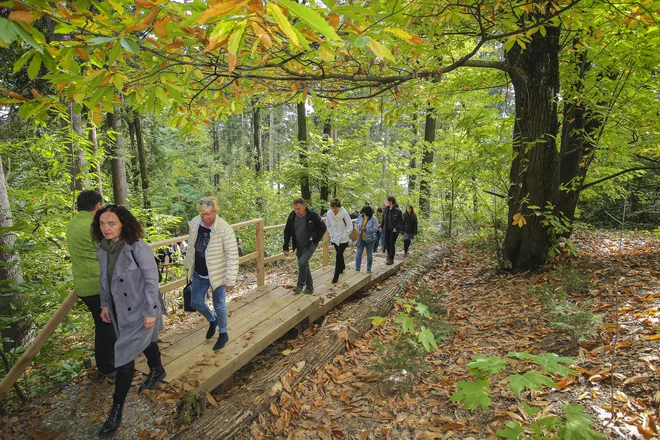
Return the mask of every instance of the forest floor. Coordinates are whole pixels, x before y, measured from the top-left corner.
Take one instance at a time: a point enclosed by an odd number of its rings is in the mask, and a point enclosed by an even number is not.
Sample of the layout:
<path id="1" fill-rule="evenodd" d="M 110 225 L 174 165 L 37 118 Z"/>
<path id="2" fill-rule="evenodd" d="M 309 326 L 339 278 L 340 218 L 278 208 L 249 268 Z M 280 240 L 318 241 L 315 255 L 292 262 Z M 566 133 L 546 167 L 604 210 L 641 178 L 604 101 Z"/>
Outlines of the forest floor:
<path id="1" fill-rule="evenodd" d="M 381 439 L 474 439 L 497 438 L 494 433 L 505 428 L 505 423 L 529 427 L 536 418 L 556 416 L 565 421 L 564 404 L 582 405 L 593 422 L 591 427 L 608 438 L 660 438 L 660 241 L 645 232 L 616 233 L 584 232 L 573 235 L 580 257 L 560 259 L 537 272 L 513 275 L 497 272 L 493 252 L 474 245 L 452 244 L 452 254 L 407 292 L 405 298 L 423 297 L 448 333 L 437 351 L 430 353 L 421 365 L 411 360 L 404 373 L 375 373 L 383 359 L 374 342 L 395 346 L 400 339 L 401 324 L 393 320 L 404 310 L 398 302 L 389 317 L 358 340 L 342 355 L 337 356 L 270 407 L 270 411 L 246 428 L 241 438 L 270 439 Z M 0 438 L 84 439 L 93 437 L 109 407 L 113 384 L 85 375 L 24 407 L 22 411 L 0 419 Z M 162 385 L 153 394 L 129 395 L 122 428 L 115 438 L 130 439 L 169 438 L 181 429 L 175 422 L 177 391 Z M 533 364 L 506 356 L 510 352 L 553 353 L 573 359 L 576 373 L 565 378 L 553 376 L 557 387 L 513 394 L 503 376 L 533 369 Z M 490 376 L 490 406 L 470 411 L 449 398 L 457 391 L 456 381 L 474 381 L 468 366 L 475 356 L 497 356 L 507 359 L 505 372 Z M 317 328 L 313 325 L 301 338 L 275 343 L 239 372 L 233 391 L 213 397 L 223 399 L 279 358 L 299 348 Z M 544 298 L 561 299 L 565 291 L 566 299 L 588 313 L 573 314 L 573 331 L 591 337 L 575 346 L 568 331 L 550 327 L 558 318 L 550 315 Z M 293 279 L 290 260 L 270 273 L 268 283 L 289 284 Z M 577 415 L 567 429 L 585 430 L 585 419 Z M 411 266 L 423 250 L 417 248 L 406 264 Z M 592 322 L 593 313 L 602 318 L 602 327 Z M 347 307 L 360 306 L 358 300 L 348 302 Z M 530 416 L 530 407 L 540 411 Z M 253 281 L 244 279 L 244 288 Z"/>

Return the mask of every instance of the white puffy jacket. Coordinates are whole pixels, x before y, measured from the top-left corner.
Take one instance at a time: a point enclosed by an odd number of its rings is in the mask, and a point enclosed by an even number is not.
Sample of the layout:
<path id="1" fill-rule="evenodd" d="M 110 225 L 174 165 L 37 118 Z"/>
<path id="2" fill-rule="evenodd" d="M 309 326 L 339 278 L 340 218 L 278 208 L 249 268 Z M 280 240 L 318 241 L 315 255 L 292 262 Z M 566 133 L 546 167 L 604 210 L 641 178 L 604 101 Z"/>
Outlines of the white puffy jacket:
<path id="1" fill-rule="evenodd" d="M 332 209 L 329 209 L 326 215 L 326 224 L 331 243 L 335 244 L 348 243 L 350 240 L 349 236 L 353 228 L 353 222 L 345 208 L 341 207 L 337 215 L 333 213 Z"/>
<path id="2" fill-rule="evenodd" d="M 222 285 L 234 286 L 238 274 L 239 260 L 236 237 L 232 227 L 223 219 L 218 215 L 211 227 L 210 240 L 205 253 L 206 262 L 208 270 L 210 283 L 213 290 Z M 194 247 L 197 237 L 201 217 L 198 214 L 189 224 L 189 244 L 185 259 L 184 266 L 189 272 L 189 276 L 192 277 L 192 270 L 194 269 L 195 255 L 195 251 Z"/>

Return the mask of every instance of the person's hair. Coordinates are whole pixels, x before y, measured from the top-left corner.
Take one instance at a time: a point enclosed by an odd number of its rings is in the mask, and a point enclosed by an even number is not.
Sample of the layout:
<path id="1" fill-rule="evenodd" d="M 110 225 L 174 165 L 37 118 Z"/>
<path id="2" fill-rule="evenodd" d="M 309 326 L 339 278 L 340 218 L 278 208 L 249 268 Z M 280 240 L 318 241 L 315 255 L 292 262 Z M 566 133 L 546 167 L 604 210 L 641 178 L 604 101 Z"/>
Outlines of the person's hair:
<path id="1" fill-rule="evenodd" d="M 128 244 L 132 244 L 136 242 L 144 236 L 144 233 L 140 223 L 128 209 L 122 206 L 116 205 L 107 205 L 96 212 L 92 225 L 92 235 L 97 241 L 101 241 L 103 238 L 103 234 L 100 228 L 100 216 L 106 212 L 113 212 L 122 224 L 121 228 L 120 237 L 125 239 Z"/>
<path id="2" fill-rule="evenodd" d="M 94 210 L 98 203 L 102 203 L 103 201 L 101 194 L 94 190 L 82 190 L 78 196 L 76 203 L 78 211 L 88 211 L 90 212 Z"/>
<path id="3" fill-rule="evenodd" d="M 219 208 L 219 201 L 214 197 L 208 196 L 210 197 L 204 197 L 200 199 L 197 203 L 197 210 L 199 214 L 208 214 L 209 212 L 213 212 L 217 213 Z M 211 202 L 211 205 L 210 205 L 206 202 Z"/>
<path id="4" fill-rule="evenodd" d="M 388 196 L 387 199 L 390 202 L 396 207 L 398 207 L 398 205 L 394 196 Z"/>
<path id="5" fill-rule="evenodd" d="M 306 204 L 305 200 L 301 197 L 297 198 L 296 197 L 293 201 L 293 205 L 298 204 L 306 205 Z"/>
<path id="6" fill-rule="evenodd" d="M 371 206 L 371 203 L 369 201 L 365 201 L 365 206 Z"/>
<path id="7" fill-rule="evenodd" d="M 416 216 L 413 206 L 411 204 L 407 204 L 406 208 L 406 212 L 409 206 L 410 210 L 410 214 L 414 216 L 415 214 Z"/>
<path id="8" fill-rule="evenodd" d="M 368 205 L 363 208 L 363 213 L 366 217 L 371 218 L 373 215 L 373 208 L 370 206 Z"/>
<path id="9" fill-rule="evenodd" d="M 378 207 L 377 210 L 378 213 L 383 213 L 383 209 L 380 207 Z"/>
<path id="10" fill-rule="evenodd" d="M 335 207 L 339 208 L 341 207 L 341 203 L 339 199 L 337 198 L 335 198 L 330 201 L 330 206 L 331 208 Z"/>

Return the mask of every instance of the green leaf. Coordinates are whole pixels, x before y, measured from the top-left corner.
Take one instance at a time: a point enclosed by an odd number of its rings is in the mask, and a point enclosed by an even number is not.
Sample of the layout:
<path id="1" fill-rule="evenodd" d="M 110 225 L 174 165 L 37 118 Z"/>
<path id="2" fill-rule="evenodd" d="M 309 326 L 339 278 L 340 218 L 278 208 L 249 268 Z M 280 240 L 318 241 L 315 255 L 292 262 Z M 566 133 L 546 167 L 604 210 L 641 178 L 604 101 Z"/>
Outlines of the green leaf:
<path id="1" fill-rule="evenodd" d="M 524 430 L 518 422 L 510 420 L 505 423 L 506 429 L 500 430 L 495 433 L 497 436 L 505 438 L 509 440 L 518 440 L 523 432 L 524 434 Z"/>
<path id="2" fill-rule="evenodd" d="M 116 41 L 116 38 L 112 37 L 94 37 L 89 40 L 89 44 L 94 45 L 99 45 L 106 44 L 112 41 Z"/>
<path id="3" fill-rule="evenodd" d="M 566 440 L 580 440 L 605 439 L 604 435 L 592 429 L 591 428 L 592 419 L 588 415 L 584 413 L 584 407 L 581 405 L 572 405 L 568 404 L 563 407 L 566 414 L 566 424 L 558 430 L 559 438 Z"/>
<path id="4" fill-rule="evenodd" d="M 35 50 L 31 49 L 25 53 L 18 59 L 14 65 L 13 70 L 14 74 L 15 73 L 19 72 L 28 60 L 35 54 Z M 1 25 L 1 20 L 0 22 L 0 27 Z"/>
<path id="5" fill-rule="evenodd" d="M 424 304 L 417 302 L 416 303 L 416 308 L 417 312 L 421 317 L 425 318 L 429 318 L 430 316 L 429 307 Z"/>
<path id="6" fill-rule="evenodd" d="M 27 73 L 28 73 L 28 77 L 32 80 L 36 78 L 36 77 L 39 73 L 41 66 L 42 62 L 42 58 L 40 53 L 36 53 L 32 59 L 28 68 Z"/>
<path id="7" fill-rule="evenodd" d="M 540 391 L 544 390 L 544 386 L 551 388 L 555 386 L 554 382 L 551 378 L 536 370 L 526 372 L 522 375 L 517 374 L 509 376 L 505 380 L 510 383 L 511 388 L 516 394 L 520 393 L 523 389 L 527 388 L 531 390 Z"/>
<path id="8" fill-rule="evenodd" d="M 536 422 L 530 425 L 530 428 L 538 435 L 542 435 L 544 431 L 549 432 L 553 432 L 557 425 L 561 424 L 562 420 L 558 417 L 545 417 L 540 419 Z"/>
<path id="9" fill-rule="evenodd" d="M 323 35 L 329 41 L 341 42 L 342 40 L 331 25 L 324 20 L 319 14 L 310 8 L 289 0 L 278 0 L 278 3 L 285 7 L 313 29 Z"/>
<path id="10" fill-rule="evenodd" d="M 365 48 L 369 42 L 369 37 L 362 35 L 358 35 L 353 41 L 353 43 L 356 47 L 361 48 Z"/>
<path id="11" fill-rule="evenodd" d="M 266 7 L 268 12 L 275 20 L 284 33 L 286 34 L 292 44 L 298 48 L 300 48 L 300 42 L 296 33 L 282 12 L 279 6 L 278 6 L 273 3 L 268 3 Z"/>
<path id="12" fill-rule="evenodd" d="M 19 23 L 15 22 L 11 22 L 10 24 L 15 33 L 18 35 L 41 54 L 43 54 L 44 50 L 42 46 L 33 38 L 31 34 L 24 29 Z"/>
<path id="13" fill-rule="evenodd" d="M 140 49 L 137 43 L 134 41 L 130 39 L 126 38 L 121 38 L 120 42 L 122 47 L 129 52 L 134 54 L 138 54 L 140 53 Z"/>
<path id="14" fill-rule="evenodd" d="M 401 324 L 402 328 L 404 334 L 409 333 L 414 333 L 414 323 L 412 319 L 407 315 L 404 313 L 400 313 L 400 315 L 393 322 Z"/>
<path id="15" fill-rule="evenodd" d="M 392 54 L 389 49 L 382 44 L 376 40 L 368 36 L 369 40 L 367 45 L 377 57 L 395 62 L 395 60 Z"/>
<path id="16" fill-rule="evenodd" d="M 12 26 L 11 22 L 5 18 L 0 17 L 0 39 L 7 45 L 13 43 L 16 39 L 17 35 Z"/>
<path id="17" fill-rule="evenodd" d="M 243 41 L 243 37 L 247 22 L 244 19 L 236 24 L 234 30 L 228 40 L 227 47 L 230 54 L 237 56 L 240 49 Z"/>
<path id="18" fill-rule="evenodd" d="M 492 374 L 496 374 L 502 371 L 506 366 L 506 360 L 496 356 L 485 357 L 481 356 L 475 356 L 472 362 L 468 363 L 471 374 L 481 378 Z"/>
<path id="19" fill-rule="evenodd" d="M 438 349 L 437 343 L 433 334 L 431 330 L 422 325 L 421 330 L 418 336 L 418 342 L 422 343 L 422 344 L 427 352 L 431 352 L 431 347 L 433 347 L 434 351 L 437 351 Z"/>
<path id="20" fill-rule="evenodd" d="M 491 404 L 490 396 L 487 390 L 489 385 L 488 381 L 484 379 L 473 382 L 461 381 L 456 382 L 456 386 L 460 389 L 450 397 L 451 401 L 462 403 L 464 408 L 470 410 L 475 410 L 479 405 L 484 409 L 488 408 Z"/>
<path id="21" fill-rule="evenodd" d="M 108 65 L 111 65 L 115 63 L 121 53 L 121 49 L 122 45 L 121 44 L 117 44 L 115 43 L 112 48 L 108 51 L 107 56 L 107 61 Z"/>
<path id="22" fill-rule="evenodd" d="M 386 318 L 378 316 L 371 316 L 373 317 L 369 317 L 373 326 L 377 326 L 383 323 L 386 319 Z"/>
<path id="23" fill-rule="evenodd" d="M 544 370 L 550 373 L 556 374 L 562 377 L 566 377 L 570 375 L 578 375 L 580 374 L 576 371 L 565 367 L 560 364 L 572 365 L 576 363 L 573 359 L 565 357 L 561 357 L 554 353 L 546 353 L 539 356 L 533 356 L 532 361 L 536 364 L 542 366 Z"/>

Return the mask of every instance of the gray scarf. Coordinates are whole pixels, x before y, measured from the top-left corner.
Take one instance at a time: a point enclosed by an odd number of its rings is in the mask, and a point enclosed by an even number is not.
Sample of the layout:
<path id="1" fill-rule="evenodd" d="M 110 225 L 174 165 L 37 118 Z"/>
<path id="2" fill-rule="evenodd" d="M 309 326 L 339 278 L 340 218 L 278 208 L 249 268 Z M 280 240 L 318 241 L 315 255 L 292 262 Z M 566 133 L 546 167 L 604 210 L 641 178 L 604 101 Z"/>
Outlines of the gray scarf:
<path id="1" fill-rule="evenodd" d="M 125 239 L 120 237 L 117 241 L 113 243 L 104 238 L 100 242 L 100 248 L 107 252 L 108 257 L 107 264 L 107 268 L 108 284 L 111 285 L 115 265 L 122 248 L 125 242 Z"/>

